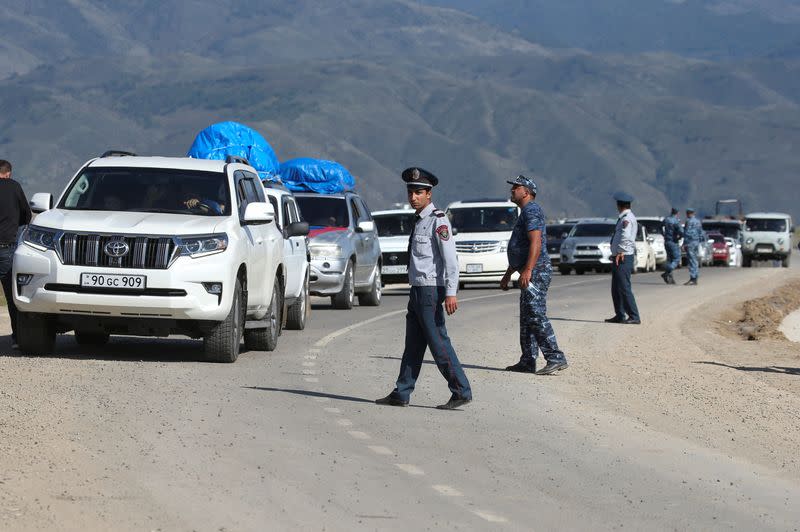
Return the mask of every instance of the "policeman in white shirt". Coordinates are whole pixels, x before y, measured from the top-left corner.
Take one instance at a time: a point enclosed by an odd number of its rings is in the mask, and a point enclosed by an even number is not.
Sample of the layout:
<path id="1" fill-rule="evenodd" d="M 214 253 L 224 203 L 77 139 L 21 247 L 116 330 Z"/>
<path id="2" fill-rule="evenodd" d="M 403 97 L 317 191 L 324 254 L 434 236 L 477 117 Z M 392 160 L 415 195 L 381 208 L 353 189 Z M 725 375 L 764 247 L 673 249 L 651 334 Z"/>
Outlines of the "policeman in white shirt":
<path id="1" fill-rule="evenodd" d="M 443 211 L 436 209 L 431 200 L 431 189 L 439 183 L 436 176 L 418 167 L 411 167 L 402 172 L 402 178 L 406 183 L 409 203 L 416 212 L 415 222 L 409 240 L 409 282 L 411 286 L 406 318 L 405 347 L 395 389 L 386 397 L 376 400 L 377 404 L 396 406 L 407 406 L 419 375 L 425 351 L 428 347 L 440 372 L 447 381 L 451 392 L 450 400 L 436 408 L 453 410 L 472 401 L 471 387 L 448 336 L 445 324 L 445 312 L 450 315 L 457 311 L 458 269 L 458 260 L 449 220 Z"/>
<path id="2" fill-rule="evenodd" d="M 635 240 L 638 229 L 638 223 L 631 210 L 632 196 L 622 192 L 614 195 L 619 213 L 617 222 L 611 244 L 612 268 L 612 281 L 611 290 L 615 313 L 614 317 L 604 320 L 609 323 L 640 324 L 640 316 L 632 290 L 631 283 L 631 274 L 635 265 Z"/>

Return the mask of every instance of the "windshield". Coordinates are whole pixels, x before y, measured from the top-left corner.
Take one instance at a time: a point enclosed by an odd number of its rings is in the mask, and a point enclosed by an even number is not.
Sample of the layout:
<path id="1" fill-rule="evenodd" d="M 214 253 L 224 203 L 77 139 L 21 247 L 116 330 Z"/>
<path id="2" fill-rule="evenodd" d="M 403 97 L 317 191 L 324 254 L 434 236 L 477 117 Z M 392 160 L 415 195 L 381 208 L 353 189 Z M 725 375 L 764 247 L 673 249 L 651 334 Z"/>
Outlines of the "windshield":
<path id="1" fill-rule="evenodd" d="M 787 232 L 787 223 L 785 219 L 771 219 L 753 218 L 746 220 L 746 230 L 754 232 L 762 231 L 767 232 Z"/>
<path id="2" fill-rule="evenodd" d="M 643 220 L 639 219 L 637 221 L 640 225 L 644 227 L 648 235 L 663 235 L 664 227 L 663 222 L 658 220 Z"/>
<path id="3" fill-rule="evenodd" d="M 349 227 L 349 218 L 347 206 L 345 199 L 340 197 L 320 196 L 297 196 L 296 199 L 302 213 L 303 219 L 307 221 L 311 227 L 321 228 L 322 227 Z"/>
<path id="4" fill-rule="evenodd" d="M 573 226 L 572 224 L 552 224 L 546 226 L 546 231 L 549 239 L 553 240 L 564 239 L 569 233 Z"/>
<path id="5" fill-rule="evenodd" d="M 582 223 L 575 225 L 570 236 L 579 237 L 612 237 L 615 229 L 615 225 L 607 223 Z"/>
<path id="6" fill-rule="evenodd" d="M 228 216 L 231 210 L 228 182 L 224 173 L 152 168 L 95 168 L 87 169 L 71 183 L 58 207 L 67 210 L 83 210 L 129 212 L 151 212 L 211 216 Z"/>
<path id="7" fill-rule="evenodd" d="M 377 227 L 378 235 L 384 237 L 410 235 L 415 213 L 412 211 L 408 213 L 384 214 L 373 215 L 373 219 Z"/>
<path id="8" fill-rule="evenodd" d="M 719 244 L 725 244 L 725 240 L 724 236 L 720 234 L 715 234 L 713 233 L 708 235 L 709 239 L 714 241 L 714 243 Z"/>
<path id="9" fill-rule="evenodd" d="M 714 231 L 720 233 L 726 237 L 738 239 L 740 235 L 740 225 L 737 223 L 730 223 L 708 222 L 703 221 L 702 224 L 702 228 L 706 231 Z"/>
<path id="10" fill-rule="evenodd" d="M 461 232 L 492 232 L 511 231 L 518 217 L 517 206 L 511 206 L 509 207 L 480 207 L 458 208 L 449 209 L 447 214 L 454 228 Z"/>

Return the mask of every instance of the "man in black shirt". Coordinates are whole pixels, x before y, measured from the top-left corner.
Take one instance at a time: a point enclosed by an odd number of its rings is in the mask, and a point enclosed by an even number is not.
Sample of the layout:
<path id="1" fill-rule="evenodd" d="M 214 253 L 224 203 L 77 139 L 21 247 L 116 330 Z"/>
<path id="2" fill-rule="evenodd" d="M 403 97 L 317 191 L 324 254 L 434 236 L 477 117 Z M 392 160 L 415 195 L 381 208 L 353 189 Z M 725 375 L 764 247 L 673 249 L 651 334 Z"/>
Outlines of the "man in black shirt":
<path id="1" fill-rule="evenodd" d="M 20 226 L 29 224 L 31 217 L 31 211 L 23 190 L 19 183 L 11 179 L 12 167 L 8 161 L 0 159 L 0 276 L 10 318 L 12 330 L 12 347 L 16 349 L 16 323 L 17 311 L 13 300 L 12 281 L 12 271 L 13 257 L 16 246 L 17 236 Z"/>

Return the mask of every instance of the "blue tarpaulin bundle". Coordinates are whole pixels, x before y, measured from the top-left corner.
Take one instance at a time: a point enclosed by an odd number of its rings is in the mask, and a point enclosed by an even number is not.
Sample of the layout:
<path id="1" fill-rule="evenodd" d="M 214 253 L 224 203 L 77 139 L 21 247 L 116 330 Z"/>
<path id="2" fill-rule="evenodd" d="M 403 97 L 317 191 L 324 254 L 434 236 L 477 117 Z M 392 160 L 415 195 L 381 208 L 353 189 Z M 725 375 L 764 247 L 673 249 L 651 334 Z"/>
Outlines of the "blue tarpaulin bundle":
<path id="1" fill-rule="evenodd" d="M 211 125 L 198 133 L 188 152 L 189 157 L 200 159 L 225 160 L 228 155 L 232 155 L 246 158 L 249 162 L 258 172 L 262 180 L 276 181 L 280 165 L 273 149 L 260 133 L 249 127 L 236 122 L 228 121 Z"/>
<path id="2" fill-rule="evenodd" d="M 279 173 L 281 179 L 289 190 L 296 191 L 308 191 L 323 194 L 334 194 L 352 190 L 355 186 L 355 180 L 348 170 L 340 164 L 332 161 L 309 158 L 298 158 L 281 163 Z"/>

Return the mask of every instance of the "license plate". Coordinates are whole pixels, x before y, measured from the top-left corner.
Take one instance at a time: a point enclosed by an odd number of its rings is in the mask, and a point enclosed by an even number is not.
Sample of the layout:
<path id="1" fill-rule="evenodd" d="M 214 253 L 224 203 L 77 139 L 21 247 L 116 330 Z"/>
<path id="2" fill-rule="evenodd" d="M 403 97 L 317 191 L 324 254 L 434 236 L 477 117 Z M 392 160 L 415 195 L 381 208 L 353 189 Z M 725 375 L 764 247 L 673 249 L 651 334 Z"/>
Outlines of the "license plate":
<path id="1" fill-rule="evenodd" d="M 382 274 L 406 274 L 408 271 L 406 265 L 388 265 L 386 266 L 382 266 L 381 270 Z"/>
<path id="2" fill-rule="evenodd" d="M 81 287 L 113 288 L 143 290 L 146 288 L 146 276 L 141 275 L 108 274 L 92 273 L 81 273 Z"/>
<path id="3" fill-rule="evenodd" d="M 576 251 L 574 256 L 600 256 L 602 252 L 598 251 Z"/>
<path id="4" fill-rule="evenodd" d="M 481 264 L 467 264 L 466 267 L 466 272 L 469 273 L 482 273 L 483 271 L 483 265 Z"/>
<path id="5" fill-rule="evenodd" d="M 757 252 L 764 253 L 770 253 L 772 252 L 772 248 L 768 247 L 762 247 L 757 247 L 756 250 Z"/>

